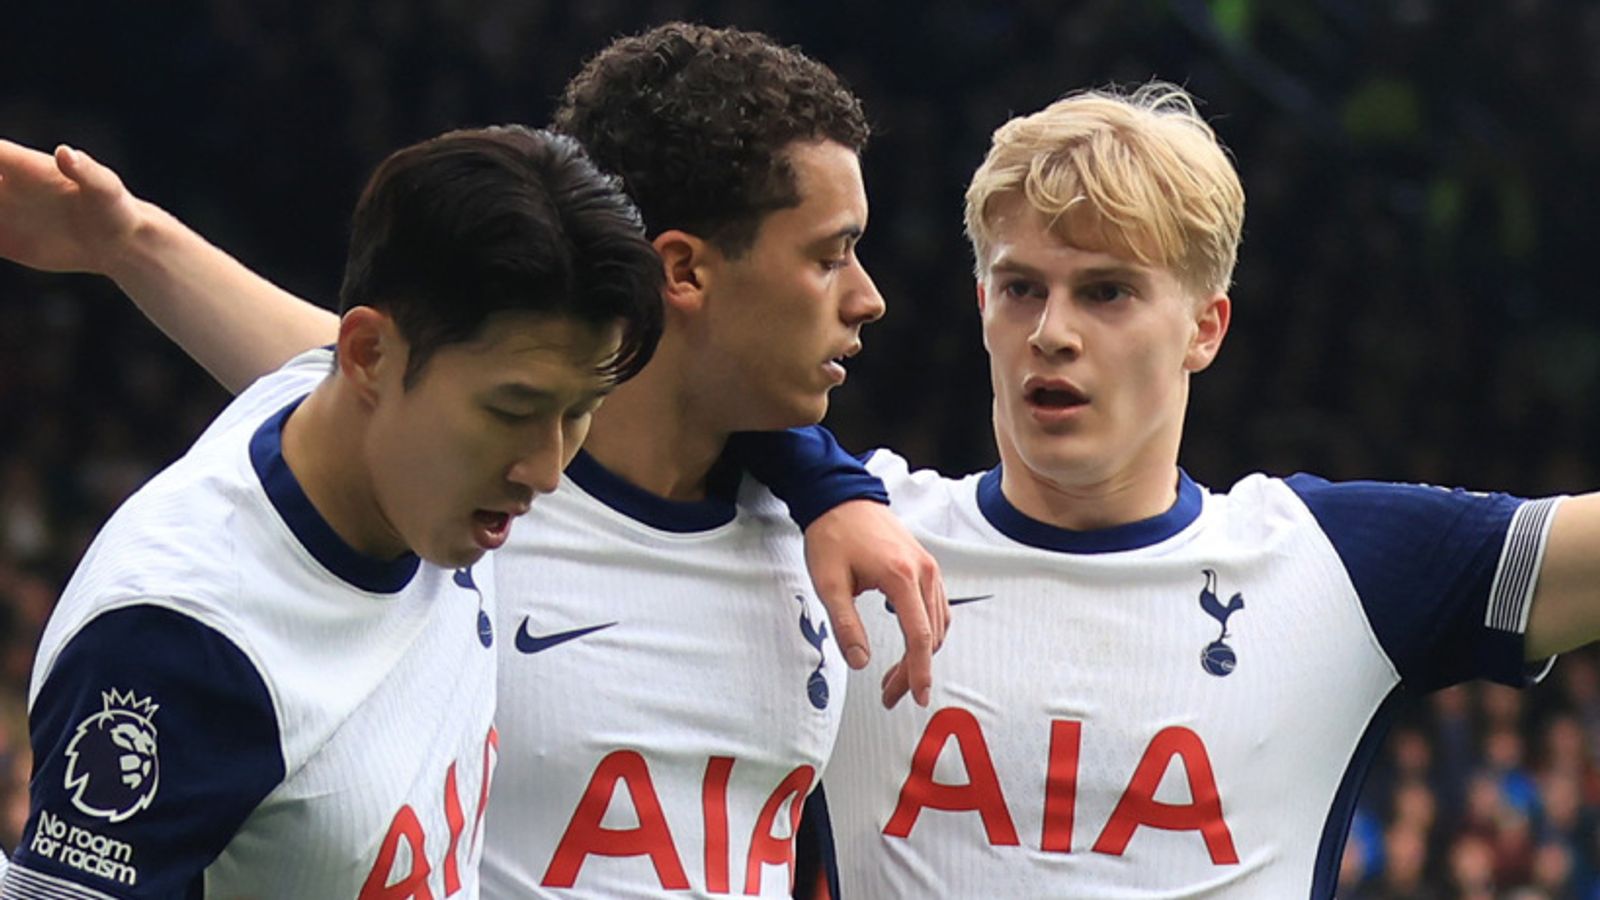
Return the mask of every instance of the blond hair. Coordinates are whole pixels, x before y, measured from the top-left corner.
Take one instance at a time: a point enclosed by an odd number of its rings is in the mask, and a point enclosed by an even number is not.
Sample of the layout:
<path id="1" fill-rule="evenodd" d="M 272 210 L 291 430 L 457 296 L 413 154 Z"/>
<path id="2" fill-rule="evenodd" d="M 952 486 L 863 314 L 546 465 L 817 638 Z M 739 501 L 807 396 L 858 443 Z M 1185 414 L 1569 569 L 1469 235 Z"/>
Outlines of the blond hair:
<path id="1" fill-rule="evenodd" d="M 1002 197 L 1019 195 L 1049 220 L 1051 233 L 1073 247 L 1131 258 L 1142 263 L 1171 269 L 1187 288 L 1207 294 L 1226 291 L 1236 262 L 1244 215 L 1244 191 L 1230 159 L 1209 125 L 1198 115 L 1193 98 L 1176 85 L 1152 81 L 1128 93 L 1109 88 L 1072 94 L 1031 115 L 1014 118 L 995 131 L 990 150 L 966 190 L 965 227 L 974 250 L 978 277 L 983 278 L 994 239 L 993 203 Z"/>

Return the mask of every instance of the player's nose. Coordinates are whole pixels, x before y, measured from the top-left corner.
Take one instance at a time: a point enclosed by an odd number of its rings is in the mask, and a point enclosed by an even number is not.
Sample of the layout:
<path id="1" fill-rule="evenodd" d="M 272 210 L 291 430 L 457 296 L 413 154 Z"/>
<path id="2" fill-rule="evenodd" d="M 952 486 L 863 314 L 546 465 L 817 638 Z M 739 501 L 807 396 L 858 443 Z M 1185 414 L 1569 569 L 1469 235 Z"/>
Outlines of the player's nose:
<path id="1" fill-rule="evenodd" d="M 1038 308 L 1038 317 L 1029 336 L 1029 345 L 1037 353 L 1047 356 L 1064 354 L 1075 357 L 1083 351 L 1083 336 L 1069 299 L 1053 291 Z"/>
<path id="2" fill-rule="evenodd" d="M 514 484 L 520 485 L 540 494 L 553 492 L 557 488 L 567 457 L 563 451 L 564 435 L 561 428 L 557 424 L 541 435 L 535 445 L 525 448 L 506 470 L 506 479 Z"/>
<path id="3" fill-rule="evenodd" d="M 864 265 L 858 259 L 857 265 L 850 267 L 850 274 L 854 280 L 846 299 L 844 312 L 847 323 L 854 325 L 865 324 L 879 319 L 886 313 L 886 302 Z"/>

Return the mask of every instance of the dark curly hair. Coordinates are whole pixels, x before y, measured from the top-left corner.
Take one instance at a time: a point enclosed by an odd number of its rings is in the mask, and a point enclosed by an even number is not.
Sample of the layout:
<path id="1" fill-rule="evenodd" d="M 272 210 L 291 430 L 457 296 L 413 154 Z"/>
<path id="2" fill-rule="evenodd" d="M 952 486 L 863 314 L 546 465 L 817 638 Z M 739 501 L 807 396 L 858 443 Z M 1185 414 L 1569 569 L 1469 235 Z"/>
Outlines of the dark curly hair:
<path id="1" fill-rule="evenodd" d="M 622 344 L 600 373 L 617 383 L 639 372 L 650 359 L 662 331 L 662 269 L 659 257 L 644 237 L 640 215 L 613 177 L 602 174 L 573 138 L 514 125 L 451 132 L 395 152 L 376 169 L 357 203 L 340 299 L 341 312 L 362 304 L 389 312 L 410 347 L 405 382 L 411 386 L 439 348 L 477 337 L 493 314 L 505 311 L 530 312 L 601 326 L 623 324 Z"/>
<path id="2" fill-rule="evenodd" d="M 567 86 L 552 127 L 579 140 L 599 166 L 619 175 L 643 214 L 648 234 L 679 228 L 711 241 L 726 254 L 737 256 L 750 248 L 762 218 L 771 211 L 800 204 L 798 189 L 785 149 L 796 140 L 830 139 L 861 153 L 871 132 L 860 102 L 832 70 L 794 48 L 781 47 L 761 33 L 675 22 L 615 41 L 590 60 Z"/>

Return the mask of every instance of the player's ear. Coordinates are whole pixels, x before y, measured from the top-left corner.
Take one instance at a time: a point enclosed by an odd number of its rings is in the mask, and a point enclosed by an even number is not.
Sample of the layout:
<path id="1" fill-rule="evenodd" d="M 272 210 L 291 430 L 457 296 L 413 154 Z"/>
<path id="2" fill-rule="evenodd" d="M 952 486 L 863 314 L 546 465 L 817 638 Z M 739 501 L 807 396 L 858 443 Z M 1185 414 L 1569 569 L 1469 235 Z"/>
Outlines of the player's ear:
<path id="1" fill-rule="evenodd" d="M 980 316 L 986 309 L 987 298 L 985 282 L 981 279 L 978 279 L 975 283 L 977 306 Z"/>
<path id="2" fill-rule="evenodd" d="M 1195 326 L 1184 361 L 1185 370 L 1192 373 L 1202 371 L 1210 365 L 1218 353 L 1231 321 L 1231 300 L 1226 294 L 1218 292 L 1207 297 L 1197 305 L 1195 313 Z"/>
<path id="3" fill-rule="evenodd" d="M 703 305 L 707 282 L 712 279 L 709 267 L 716 250 L 704 239 L 683 231 L 674 229 L 663 232 L 651 241 L 662 261 L 665 277 L 663 299 L 669 311 L 695 312 Z"/>
<path id="4" fill-rule="evenodd" d="M 381 392 L 385 374 L 395 366 L 404 367 L 406 358 L 406 346 L 389 314 L 368 306 L 354 306 L 340 318 L 336 355 L 340 375 L 355 388 L 358 395 L 368 402 L 374 401 Z"/>

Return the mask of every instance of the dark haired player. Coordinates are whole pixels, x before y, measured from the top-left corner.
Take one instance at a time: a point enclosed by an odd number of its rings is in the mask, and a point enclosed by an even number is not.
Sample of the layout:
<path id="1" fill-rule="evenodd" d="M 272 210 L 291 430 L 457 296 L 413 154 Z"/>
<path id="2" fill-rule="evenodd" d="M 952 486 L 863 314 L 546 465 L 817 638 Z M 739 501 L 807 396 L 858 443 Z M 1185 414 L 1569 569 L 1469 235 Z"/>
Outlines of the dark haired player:
<path id="1" fill-rule="evenodd" d="M 375 172 L 356 209 L 334 351 L 309 352 L 239 395 L 184 456 L 125 502 L 90 547 L 45 630 L 30 686 L 30 730 L 35 762 L 27 824 L 0 896 L 65 898 L 237 896 L 296 898 L 476 895 L 483 809 L 494 757 L 495 659 L 494 584 L 487 552 L 503 544 L 536 495 L 553 491 L 602 397 L 648 362 L 660 332 L 660 267 L 629 201 L 568 137 L 511 127 L 449 133 L 394 153 Z"/>
<path id="2" fill-rule="evenodd" d="M 736 431 L 806 424 L 820 419 L 866 324 L 883 314 L 883 301 L 854 253 L 868 217 L 858 158 L 869 132 L 858 101 L 826 66 L 750 32 L 673 23 L 615 42 L 587 64 L 568 88 L 555 125 L 578 138 L 635 194 L 666 275 L 664 336 L 652 364 L 610 396 L 561 488 L 539 505 L 498 556 L 502 765 L 490 807 L 483 877 L 485 894 L 613 897 L 657 892 L 789 894 L 795 820 L 833 743 L 843 698 L 844 657 L 865 662 L 865 641 L 849 602 L 856 589 L 877 584 L 896 596 L 908 644 L 887 693 L 927 695 L 930 651 L 943 633 L 942 594 L 926 555 L 896 542 L 903 533 L 879 503 L 846 503 L 810 526 L 807 540 L 869 558 L 886 556 L 885 574 L 851 577 L 813 553 L 813 579 L 808 580 L 799 533 L 771 494 L 740 477 L 724 452 Z M 251 275 L 158 212 L 131 199 L 109 171 L 78 172 L 90 195 L 65 194 L 26 219 L 36 240 L 62 240 L 62 256 L 6 250 L 26 262 L 109 271 L 145 308 L 228 384 L 240 385 L 326 333 L 320 314 Z M 890 519 L 891 535 L 865 541 L 837 536 L 850 518 Z M 806 522 L 852 489 L 821 497 L 799 517 Z"/>

